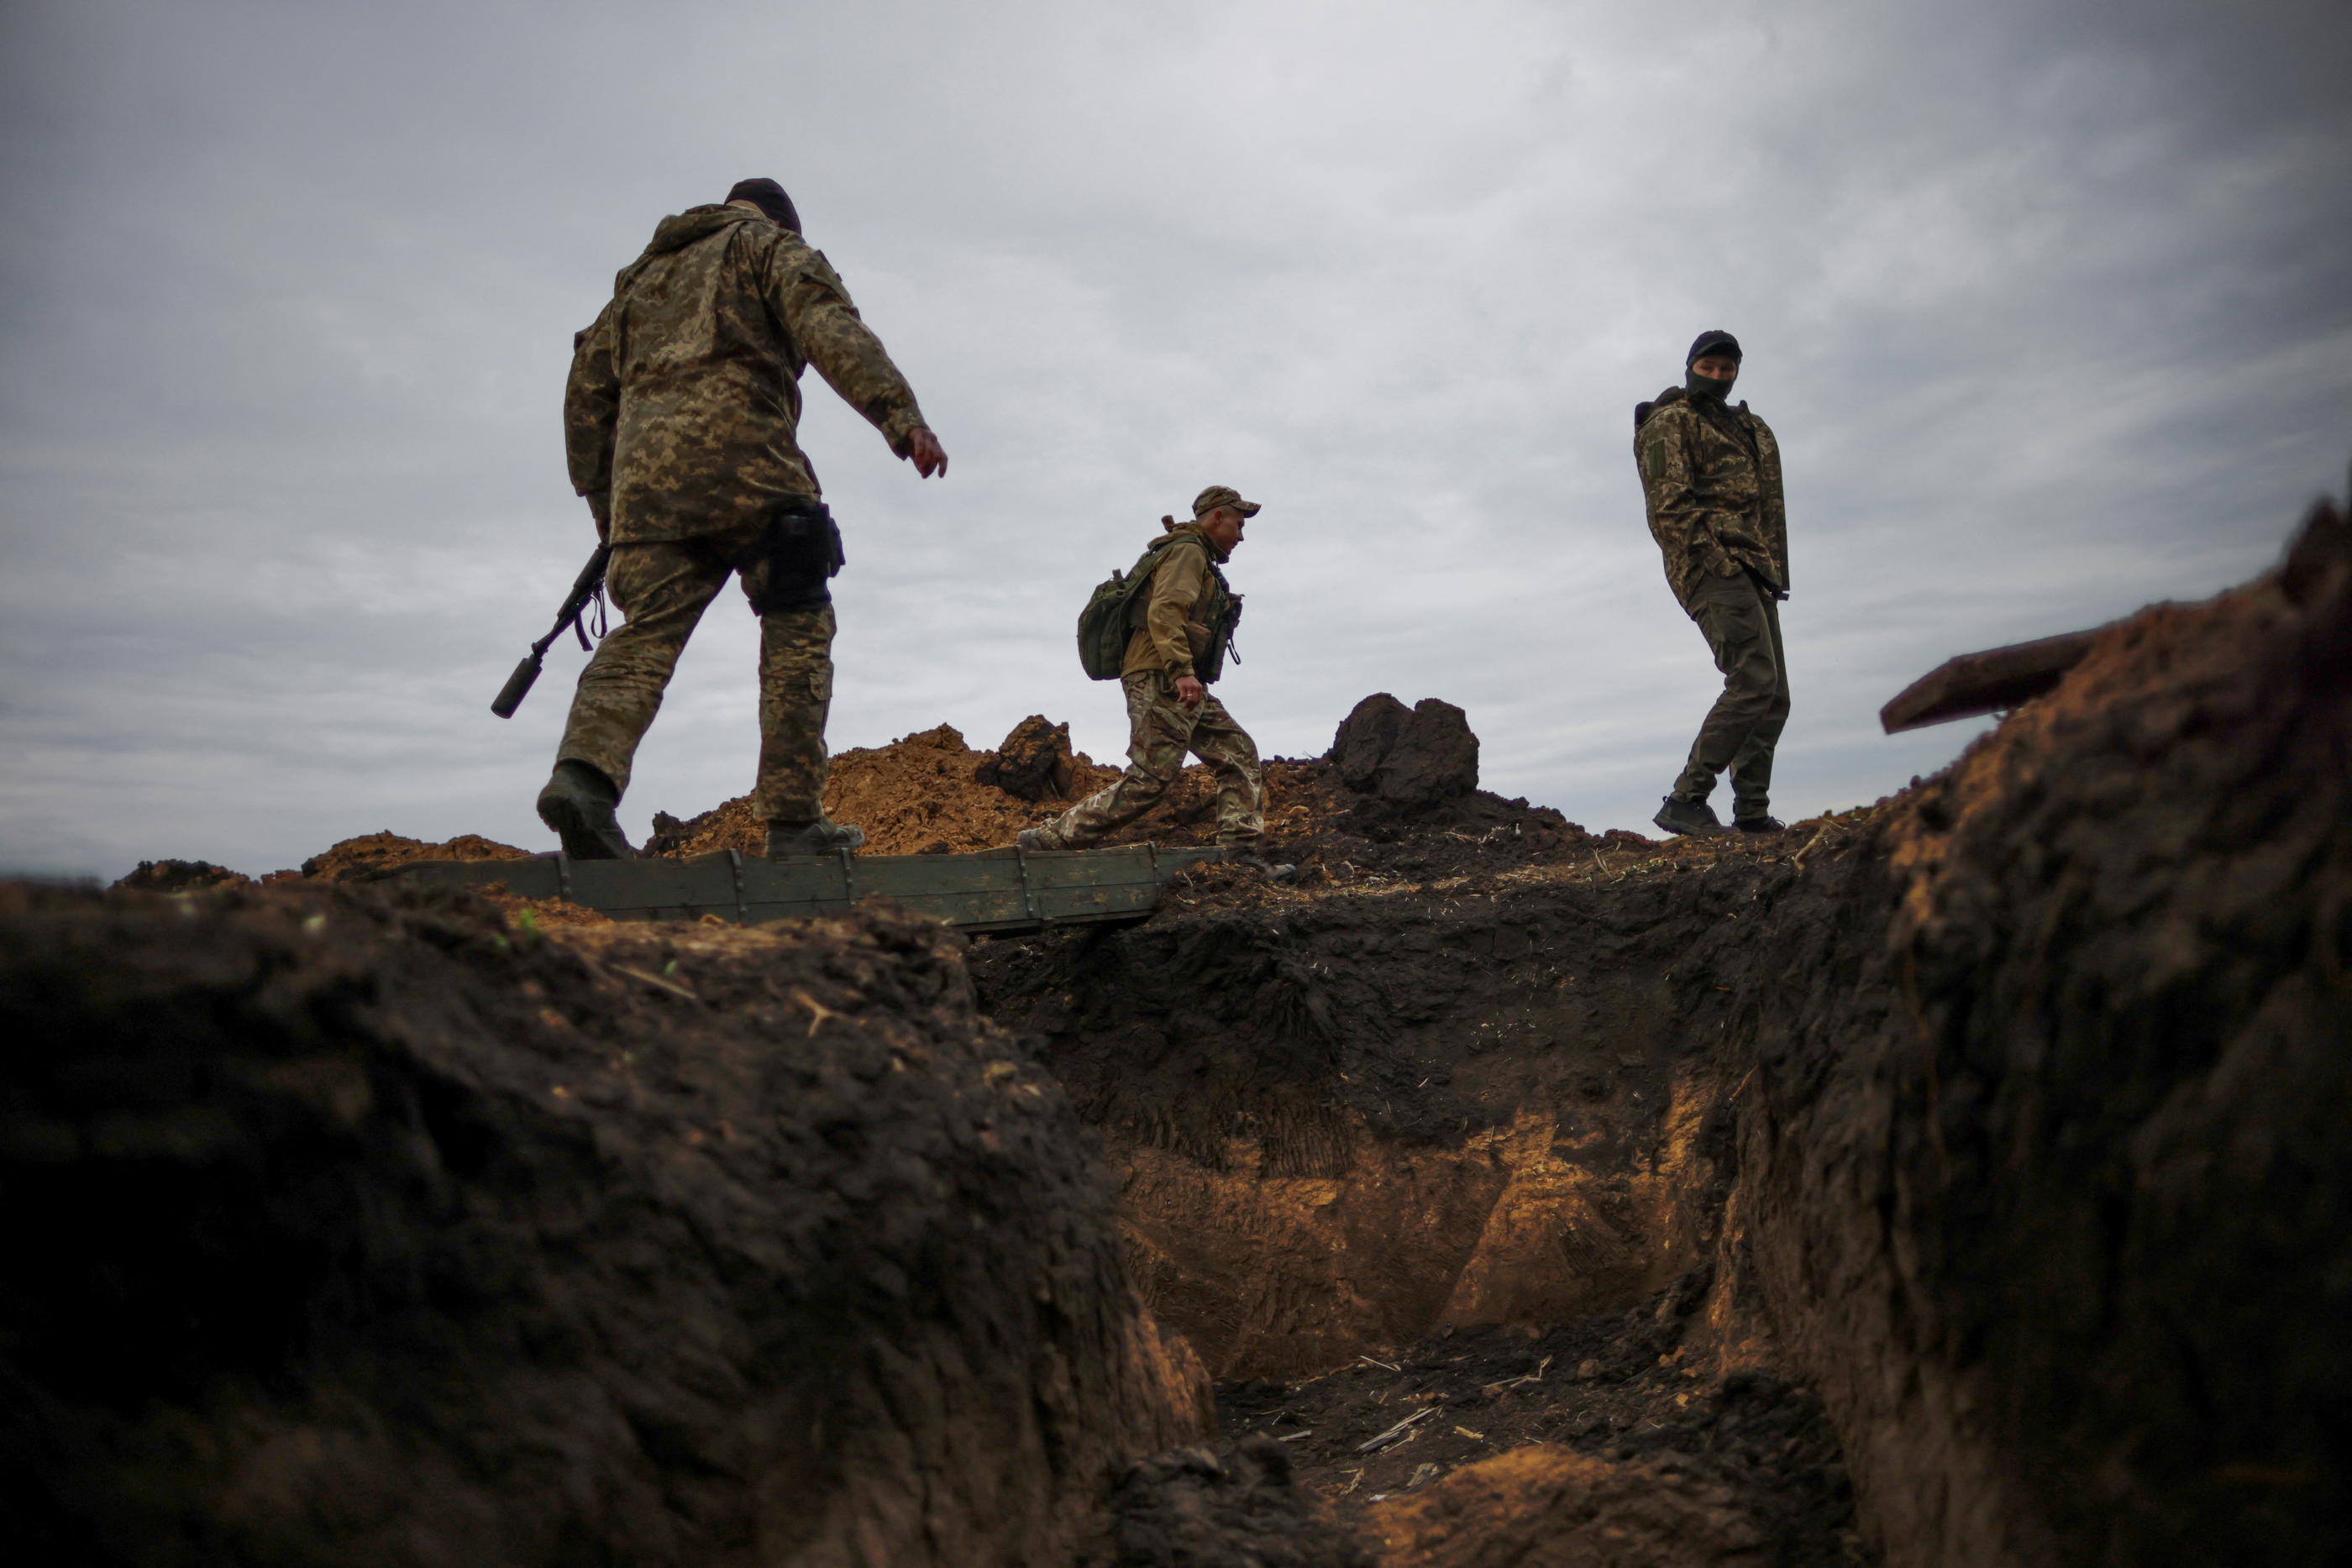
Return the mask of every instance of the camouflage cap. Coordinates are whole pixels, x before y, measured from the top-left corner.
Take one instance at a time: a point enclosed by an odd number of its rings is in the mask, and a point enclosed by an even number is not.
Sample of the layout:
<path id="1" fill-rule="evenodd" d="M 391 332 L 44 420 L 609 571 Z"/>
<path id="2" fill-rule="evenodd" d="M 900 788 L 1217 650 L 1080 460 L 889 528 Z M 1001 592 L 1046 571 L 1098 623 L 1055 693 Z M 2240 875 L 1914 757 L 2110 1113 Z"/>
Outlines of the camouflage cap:
<path id="1" fill-rule="evenodd" d="M 1213 486 L 1206 488 L 1196 497 L 1192 506 L 1194 518 L 1198 518 L 1219 507 L 1232 507 L 1245 517 L 1255 516 L 1262 509 L 1258 504 L 1244 500 L 1235 489 L 1225 486 Z"/>

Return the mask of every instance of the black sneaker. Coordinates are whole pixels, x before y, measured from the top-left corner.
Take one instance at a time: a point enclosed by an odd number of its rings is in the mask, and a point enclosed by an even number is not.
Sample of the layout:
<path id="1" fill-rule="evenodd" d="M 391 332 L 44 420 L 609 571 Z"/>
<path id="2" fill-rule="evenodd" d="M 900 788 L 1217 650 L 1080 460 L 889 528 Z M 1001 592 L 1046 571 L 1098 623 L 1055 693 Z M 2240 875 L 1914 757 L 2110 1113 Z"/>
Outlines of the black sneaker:
<path id="1" fill-rule="evenodd" d="M 811 823 L 796 825 L 771 823 L 766 832 L 765 855 L 771 859 L 832 854 L 842 850 L 855 850 L 864 845 L 866 838 L 861 827 L 835 823 L 822 817 Z"/>
<path id="2" fill-rule="evenodd" d="M 617 791 L 600 770 L 576 760 L 560 760 L 537 800 L 537 810 L 541 821 L 559 835 L 564 853 L 573 859 L 589 860 L 637 858 L 616 820 Z"/>
<path id="3" fill-rule="evenodd" d="M 1693 836 L 1710 836 L 1722 833 L 1725 830 L 1711 806 L 1706 800 L 1689 801 L 1671 795 L 1664 799 L 1662 809 L 1653 819 L 1654 825 L 1672 834 Z"/>
<path id="4" fill-rule="evenodd" d="M 1736 816 L 1732 825 L 1738 832 L 1759 834 L 1784 832 L 1787 825 L 1768 813 L 1753 816 Z"/>

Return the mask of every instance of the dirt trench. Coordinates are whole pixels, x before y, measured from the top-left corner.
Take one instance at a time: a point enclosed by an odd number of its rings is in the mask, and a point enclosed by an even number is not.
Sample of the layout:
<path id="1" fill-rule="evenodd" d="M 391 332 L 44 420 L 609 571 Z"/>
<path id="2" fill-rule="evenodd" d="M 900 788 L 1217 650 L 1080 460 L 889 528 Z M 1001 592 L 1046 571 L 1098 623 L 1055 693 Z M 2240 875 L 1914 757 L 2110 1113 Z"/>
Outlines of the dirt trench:
<path id="1" fill-rule="evenodd" d="M 1180 895 L 1148 926 L 984 945 L 971 960 L 990 1015 L 1040 1040 L 1042 1059 L 1105 1136 L 1139 1289 L 1218 1375 L 1235 1478 L 1165 1477 L 1162 1488 L 1247 1488 L 1268 1455 L 1391 1563 L 2055 1564 L 2342 1561 L 2352 1552 L 2352 528 L 2321 507 L 2275 574 L 2205 604 L 2157 606 L 2109 632 L 2059 691 L 2020 710 L 1944 773 L 1875 808 L 1765 842 L 1590 845 L 1491 872 L 1297 891 L 1221 882 Z M 1143 1530 L 1129 1562 L 1184 1561 Z"/>
<path id="2" fill-rule="evenodd" d="M 758 930 L 619 927 L 581 910 L 398 894 L 331 880 L 435 852 L 520 853 L 371 835 L 258 884 L 216 867 L 158 862 L 116 894 L 0 893 L 0 1505 L 35 1546 L 71 1562 L 992 1563 L 1116 1568 L 1675 1568 L 1724 1563 L 1973 1568 L 2351 1560 L 2352 1307 L 2352 526 L 2321 507 L 2273 575 L 2204 604 L 2157 606 L 2108 632 L 2069 679 L 1903 795 L 1771 838 L 1654 843 L 1465 789 L 1454 709 L 1368 698 L 1367 746 L 1271 766 L 1272 819 L 1304 873 L 1285 886 L 1223 866 L 1191 874 L 1147 925 L 975 946 L 892 913 Z M 1096 776 L 1059 766 L 1042 718 L 1017 774 L 943 728 L 861 755 L 837 782 L 907 849 L 982 847 Z M 664 829 L 685 849 L 746 832 L 737 803 Z M 1137 835 L 1209 831 L 1198 780 Z M 1429 755 L 1382 768 L 1408 730 Z"/>
<path id="3" fill-rule="evenodd" d="M 1465 1485 L 1493 1492 L 1451 1533 L 1498 1551 L 1513 1530 L 1542 1540 L 1594 1498 L 1643 1498 L 1661 1542 L 1642 1562 L 1867 1562 L 1836 1436 L 1819 1401 L 1788 1367 L 1761 1306 L 1738 1190 L 1738 1133 L 1756 991 L 1775 983 L 1782 938 L 1842 919 L 1842 882 L 1809 862 L 1869 831 L 1851 821 L 1816 824 L 1806 839 L 1672 846 L 1610 842 L 1549 862 L 1379 887 L 1289 892 L 1222 881 L 1181 894 L 1147 926 L 983 944 L 970 959 L 991 1016 L 1041 1038 L 1040 1058 L 1106 1136 L 1134 1281 L 1158 1319 L 1187 1337 L 1215 1373 L 1229 1440 L 1259 1431 L 1284 1447 L 1297 1480 L 1395 1563 L 1452 1561 L 1409 1514 Z M 1589 1533 L 1627 1526 L 1625 1508 L 1594 1504 Z"/>

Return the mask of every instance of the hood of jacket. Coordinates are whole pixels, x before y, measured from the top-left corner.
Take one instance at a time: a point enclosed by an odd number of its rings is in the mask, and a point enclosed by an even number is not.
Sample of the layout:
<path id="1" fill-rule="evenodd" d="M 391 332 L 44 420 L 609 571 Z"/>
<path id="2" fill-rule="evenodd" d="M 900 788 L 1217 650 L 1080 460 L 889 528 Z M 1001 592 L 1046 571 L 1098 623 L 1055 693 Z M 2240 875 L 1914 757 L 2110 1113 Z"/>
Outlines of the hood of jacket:
<path id="1" fill-rule="evenodd" d="M 763 214 L 722 204 L 698 206 L 662 219 L 643 254 L 647 257 L 676 251 L 740 224 L 749 222 L 771 222 Z"/>

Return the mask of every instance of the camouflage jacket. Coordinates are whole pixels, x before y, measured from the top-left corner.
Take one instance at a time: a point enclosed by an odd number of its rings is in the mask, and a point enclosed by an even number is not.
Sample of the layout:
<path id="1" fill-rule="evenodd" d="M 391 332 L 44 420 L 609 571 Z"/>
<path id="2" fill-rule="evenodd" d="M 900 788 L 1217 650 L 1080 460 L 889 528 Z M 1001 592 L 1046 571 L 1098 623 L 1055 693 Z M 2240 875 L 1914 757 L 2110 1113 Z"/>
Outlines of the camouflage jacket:
<path id="1" fill-rule="evenodd" d="M 1195 522 L 1176 526 L 1153 541 L 1153 548 L 1171 541 L 1190 541 L 1200 548 L 1171 548 L 1154 569 L 1140 622 L 1131 636 L 1121 676 L 1150 670 L 1163 670 L 1171 679 L 1196 674 L 1195 660 L 1206 656 L 1213 633 L 1233 596 L 1215 563 L 1223 559 Z"/>
<path id="2" fill-rule="evenodd" d="M 1636 409 L 1635 455 L 1643 482 L 1650 529 L 1662 549 L 1668 583 L 1687 610 L 1693 587 L 1706 574 L 1731 576 L 1748 566 L 1772 588 L 1786 593 L 1790 581 L 1780 458 L 1773 433 L 1744 404 L 1704 410 L 1676 387 Z"/>
<path id="3" fill-rule="evenodd" d="M 809 363 L 904 456 L 913 431 L 925 423 L 914 394 L 824 256 L 791 231 L 741 207 L 700 206 L 662 220 L 644 254 L 617 276 L 613 298 L 576 342 L 563 407 L 571 479 L 619 543 L 667 540 L 719 531 L 758 519 L 781 496 L 821 493 L 812 467 L 795 442 L 802 404 L 797 378 Z"/>

